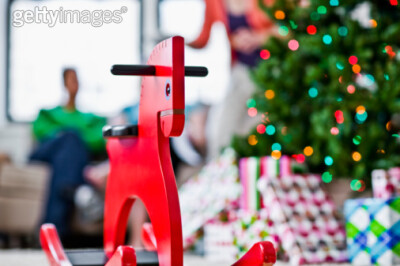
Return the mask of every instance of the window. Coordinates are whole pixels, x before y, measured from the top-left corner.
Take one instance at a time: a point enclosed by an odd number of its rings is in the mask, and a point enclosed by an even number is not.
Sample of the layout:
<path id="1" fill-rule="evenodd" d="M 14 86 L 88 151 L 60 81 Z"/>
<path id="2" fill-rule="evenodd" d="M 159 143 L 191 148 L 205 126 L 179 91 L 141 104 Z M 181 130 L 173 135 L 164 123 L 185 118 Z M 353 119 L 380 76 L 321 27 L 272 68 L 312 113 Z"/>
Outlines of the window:
<path id="1" fill-rule="evenodd" d="M 215 24 L 209 42 L 205 49 L 197 50 L 186 46 L 185 53 L 185 65 L 199 65 L 206 66 L 209 70 L 209 75 L 205 78 L 186 78 L 186 103 L 191 104 L 199 101 L 208 104 L 218 103 L 226 93 L 230 70 L 230 47 L 223 24 Z M 205 6 L 203 0 L 162 0 L 159 4 L 159 22 L 160 32 L 166 36 L 179 35 L 184 37 L 187 42 L 195 39 L 199 33 L 202 27 Z"/>
<path id="2" fill-rule="evenodd" d="M 134 103 L 139 100 L 139 79 L 127 77 L 113 76 L 110 72 L 110 67 L 114 64 L 131 64 L 140 62 L 141 19 L 141 2 L 137 0 L 110 0 L 106 1 L 88 0 L 79 1 L 67 0 L 44 0 L 40 1 L 28 0 L 15 0 L 10 3 L 9 13 L 9 51 L 7 112 L 10 119 L 16 121 L 32 121 L 37 115 L 39 110 L 43 108 L 52 108 L 62 103 L 66 96 L 63 88 L 62 69 L 66 67 L 73 67 L 77 69 L 80 86 L 80 90 L 77 100 L 77 107 L 83 112 L 93 112 L 99 115 L 108 116 L 118 113 L 121 109 Z M 37 14 L 45 12 L 59 12 L 58 20 L 50 21 L 48 15 L 46 22 L 43 16 Z M 33 13 L 37 17 L 33 18 L 26 14 Z"/>

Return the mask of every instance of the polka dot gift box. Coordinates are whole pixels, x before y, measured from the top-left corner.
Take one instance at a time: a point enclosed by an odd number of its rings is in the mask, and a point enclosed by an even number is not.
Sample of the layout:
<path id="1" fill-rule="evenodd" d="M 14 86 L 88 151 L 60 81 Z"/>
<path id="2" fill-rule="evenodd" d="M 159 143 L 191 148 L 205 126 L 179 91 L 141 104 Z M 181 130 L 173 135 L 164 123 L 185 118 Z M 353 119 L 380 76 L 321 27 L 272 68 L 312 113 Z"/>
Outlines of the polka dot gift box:
<path id="1" fill-rule="evenodd" d="M 258 183 L 258 187 L 262 195 L 263 202 L 268 215 L 268 219 L 273 223 L 274 231 L 281 241 L 280 244 L 286 257 L 292 265 L 311 264 L 330 262 L 343 262 L 347 261 L 347 257 L 344 227 L 338 216 L 333 203 L 321 188 L 321 176 L 309 174 L 307 175 L 293 175 L 283 176 L 279 178 L 262 176 Z"/>

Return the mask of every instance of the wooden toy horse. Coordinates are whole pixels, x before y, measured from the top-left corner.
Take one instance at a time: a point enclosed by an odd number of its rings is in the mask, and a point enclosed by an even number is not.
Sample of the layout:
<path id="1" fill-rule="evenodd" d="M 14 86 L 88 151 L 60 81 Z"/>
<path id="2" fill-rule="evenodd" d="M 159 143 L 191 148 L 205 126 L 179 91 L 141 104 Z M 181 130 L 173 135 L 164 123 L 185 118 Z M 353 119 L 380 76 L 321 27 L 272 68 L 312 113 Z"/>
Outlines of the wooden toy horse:
<path id="1" fill-rule="evenodd" d="M 136 198 L 140 198 L 144 204 L 149 215 L 157 242 L 157 248 L 160 265 L 183 265 L 183 253 L 180 208 L 176 184 L 170 156 L 169 137 L 179 136 L 184 129 L 184 110 L 185 106 L 184 97 L 184 59 L 183 55 L 184 43 L 183 38 L 174 37 L 159 44 L 151 55 L 147 64 L 155 66 L 155 76 L 143 77 L 139 109 L 138 137 L 132 138 L 109 138 L 107 144 L 111 165 L 111 171 L 107 185 L 106 196 L 104 234 L 105 251 L 109 256 L 113 254 L 118 246 L 124 244 L 125 232 L 125 227 L 130 211 L 131 206 Z"/>
<path id="2" fill-rule="evenodd" d="M 111 73 L 119 75 L 140 75 L 144 76 L 142 80 L 138 125 L 108 127 L 104 132 L 104 136 L 108 138 L 107 145 L 111 166 L 111 171 L 107 182 L 104 219 L 104 251 L 91 251 L 75 251 L 64 253 L 55 228 L 51 225 L 43 225 L 41 231 L 41 239 L 42 245 L 52 265 L 104 265 L 111 266 L 124 265 L 128 266 L 141 265 L 183 266 L 183 258 L 182 229 L 178 194 L 170 154 L 169 137 L 179 136 L 183 132 L 185 118 L 184 113 L 185 106 L 184 97 L 184 76 L 207 76 L 207 69 L 200 67 L 184 67 L 184 40 L 180 37 L 173 37 L 157 45 L 145 66 L 115 65 Z M 137 198 L 141 199 L 145 206 L 149 215 L 152 226 L 144 230 L 148 245 L 155 247 L 158 252 L 135 251 L 133 247 L 123 246 L 130 209 Z M 263 242 L 256 245 L 239 261 L 234 265 L 262 265 L 266 263 L 274 263 L 276 259 L 275 251 L 271 243 Z M 79 262 L 73 263 L 72 258 Z"/>

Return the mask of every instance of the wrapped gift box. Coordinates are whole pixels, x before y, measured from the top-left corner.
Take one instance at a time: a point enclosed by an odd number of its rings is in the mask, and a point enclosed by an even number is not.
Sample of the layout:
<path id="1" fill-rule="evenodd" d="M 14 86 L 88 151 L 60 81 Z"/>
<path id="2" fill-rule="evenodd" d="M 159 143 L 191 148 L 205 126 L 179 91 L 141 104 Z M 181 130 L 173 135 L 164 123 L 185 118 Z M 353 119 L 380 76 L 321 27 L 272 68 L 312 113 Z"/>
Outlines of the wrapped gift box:
<path id="1" fill-rule="evenodd" d="M 251 212 L 243 211 L 238 213 L 238 218 L 233 224 L 233 243 L 237 249 L 236 250 L 236 259 L 240 258 L 243 255 L 255 244 L 262 241 L 269 241 L 273 243 L 277 251 L 279 247 L 279 238 L 275 232 L 275 228 L 273 222 L 268 219 L 268 212 L 264 209 L 256 212 Z"/>
<path id="2" fill-rule="evenodd" d="M 179 189 L 179 195 L 181 208 L 183 232 L 184 246 L 187 247 L 194 243 L 198 237 L 198 230 L 202 228 L 206 223 L 216 218 L 223 210 L 230 209 L 237 209 L 241 188 L 239 181 L 239 173 L 236 161 L 236 156 L 233 150 L 227 148 L 218 159 L 207 164 L 197 176 L 193 177 Z"/>
<path id="3" fill-rule="evenodd" d="M 275 159 L 269 155 L 264 157 L 249 157 L 240 159 L 239 163 L 241 186 L 242 184 L 242 194 L 240 198 L 240 208 L 246 211 L 253 212 L 259 210 L 263 207 L 261 197 L 260 199 L 260 194 L 257 189 L 257 182 L 261 176 L 271 177 L 284 176 L 291 174 L 291 159 L 287 156 L 283 156 L 279 159 Z"/>
<path id="4" fill-rule="evenodd" d="M 395 167 L 397 168 L 392 168 L 387 171 L 383 170 L 384 169 L 379 169 L 372 171 L 372 180 L 373 194 L 375 198 L 379 198 L 388 199 L 395 196 L 400 195 L 400 167 Z"/>
<path id="5" fill-rule="evenodd" d="M 259 210 L 261 206 L 261 202 L 260 195 L 257 189 L 257 182 L 260 176 L 260 159 L 257 157 L 250 157 L 246 158 L 242 158 L 239 162 L 240 178 L 242 189 L 242 193 L 240 199 L 240 208 L 247 211 L 254 211 Z"/>
<path id="6" fill-rule="evenodd" d="M 368 265 L 372 264 L 383 265 L 400 265 L 400 198 L 382 199 L 375 199 L 362 199 L 346 200 L 345 207 L 346 227 L 348 251 L 350 261 L 355 265 Z"/>
<path id="7" fill-rule="evenodd" d="M 282 239 L 281 245 L 287 257 L 292 265 L 298 265 L 308 263 L 339 262 L 343 262 L 347 260 L 345 240 L 345 230 L 337 214 L 333 203 L 321 188 L 320 176 L 316 175 L 291 175 L 293 176 L 271 177 L 262 177 L 258 184 L 259 189 L 262 194 L 265 207 L 268 213 L 268 217 L 273 223 L 276 234 Z"/>
<path id="8" fill-rule="evenodd" d="M 226 262 L 230 262 L 232 263 L 243 255 L 256 243 L 262 241 L 270 241 L 274 244 L 276 249 L 278 248 L 279 239 L 274 233 L 272 224 L 267 218 L 266 210 L 262 210 L 259 212 L 248 212 L 246 211 L 230 212 L 226 215 L 220 216 L 220 220 L 215 220 L 211 221 L 204 226 L 204 249 L 207 260 Z"/>
<path id="9" fill-rule="evenodd" d="M 204 253 L 207 260 L 214 261 L 227 262 L 231 262 L 235 261 L 237 254 L 237 248 L 233 245 L 234 241 L 233 230 L 233 226 L 234 222 L 232 221 L 225 222 L 221 221 L 214 221 L 207 223 L 204 227 Z"/>

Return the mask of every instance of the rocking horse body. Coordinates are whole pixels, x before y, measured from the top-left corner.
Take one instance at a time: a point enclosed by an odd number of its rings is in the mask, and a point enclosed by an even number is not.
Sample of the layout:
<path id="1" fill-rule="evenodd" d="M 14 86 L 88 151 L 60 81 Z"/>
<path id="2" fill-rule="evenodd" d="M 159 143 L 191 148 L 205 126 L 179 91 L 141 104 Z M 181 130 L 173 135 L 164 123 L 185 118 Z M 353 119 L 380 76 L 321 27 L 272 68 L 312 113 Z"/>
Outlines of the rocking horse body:
<path id="1" fill-rule="evenodd" d="M 170 157 L 169 137 L 181 135 L 184 125 L 184 60 L 182 52 L 184 45 L 183 38 L 175 37 L 160 44 L 154 51 L 147 64 L 155 66 L 155 76 L 143 76 L 139 110 L 138 137 L 132 138 L 109 138 L 107 144 L 111 165 L 111 170 L 107 186 L 105 212 L 104 236 L 105 250 L 108 255 L 112 255 L 118 246 L 124 244 L 125 228 L 127 221 L 130 209 L 136 198 L 141 198 L 148 212 L 155 235 L 160 265 L 183 265 L 181 220 L 178 194 Z M 172 48 L 172 52 L 167 53 L 163 50 Z"/>
<path id="2" fill-rule="evenodd" d="M 139 75 L 144 76 L 142 80 L 138 125 L 109 127 L 102 133 L 108 138 L 107 145 L 111 167 L 111 171 L 107 182 L 104 221 L 104 250 L 81 250 L 65 252 L 63 248 L 54 225 L 48 224 L 42 225 L 40 235 L 41 244 L 52 266 L 92 265 L 123 266 L 149 265 L 172 266 L 183 266 L 183 246 L 180 208 L 176 184 L 170 156 L 169 137 L 179 136 L 182 132 L 184 127 L 184 76 L 207 76 L 207 69 L 200 67 L 184 67 L 184 41 L 182 37 L 173 37 L 157 45 L 145 66 L 125 65 L 114 65 L 111 73 L 119 75 Z M 146 247 L 151 247 L 158 252 L 136 250 L 130 246 L 124 246 L 124 241 L 129 213 L 132 206 L 137 198 L 141 199 L 147 209 L 151 222 L 151 226 L 147 225 L 143 227 L 143 239 Z M 272 265 L 276 260 L 276 252 L 271 242 L 261 242 L 256 244 L 238 261 L 233 265 L 238 266 L 252 265 L 257 266 Z"/>

